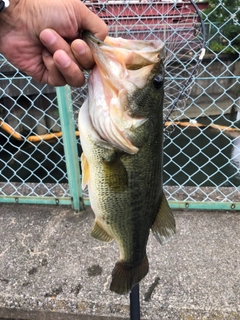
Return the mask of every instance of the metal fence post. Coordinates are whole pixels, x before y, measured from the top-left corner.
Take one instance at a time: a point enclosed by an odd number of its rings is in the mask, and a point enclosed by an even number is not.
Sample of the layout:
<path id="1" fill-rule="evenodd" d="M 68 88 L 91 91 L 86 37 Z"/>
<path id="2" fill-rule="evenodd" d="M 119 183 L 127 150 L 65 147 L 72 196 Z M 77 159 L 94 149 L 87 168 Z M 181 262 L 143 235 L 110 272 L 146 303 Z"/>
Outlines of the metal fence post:
<path id="1" fill-rule="evenodd" d="M 82 193 L 80 175 L 79 162 L 75 129 L 75 125 L 73 115 L 72 103 L 71 98 L 71 91 L 69 86 L 65 86 L 56 88 L 57 97 L 59 109 L 59 113 L 61 125 L 64 147 L 65 156 L 66 160 L 66 165 L 70 192 L 72 199 L 72 208 L 77 211 L 83 210 Z"/>

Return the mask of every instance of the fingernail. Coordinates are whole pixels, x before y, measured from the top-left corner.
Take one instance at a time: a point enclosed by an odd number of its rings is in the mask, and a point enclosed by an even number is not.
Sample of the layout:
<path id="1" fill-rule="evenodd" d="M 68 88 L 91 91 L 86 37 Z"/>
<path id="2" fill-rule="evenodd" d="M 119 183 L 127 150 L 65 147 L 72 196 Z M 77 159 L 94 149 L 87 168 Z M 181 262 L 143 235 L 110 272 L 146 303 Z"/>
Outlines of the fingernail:
<path id="1" fill-rule="evenodd" d="M 41 36 L 41 40 L 44 44 L 44 45 L 48 46 L 52 44 L 56 41 L 57 37 L 56 36 L 51 30 L 45 29 L 46 30 L 42 31 Z"/>
<path id="2" fill-rule="evenodd" d="M 76 53 L 79 54 L 84 54 L 86 51 L 85 45 L 83 43 L 76 41 L 75 40 L 74 47 L 75 48 L 73 48 Z"/>
<path id="3" fill-rule="evenodd" d="M 57 56 L 55 56 L 56 61 L 60 67 L 65 68 L 69 66 L 71 62 L 71 60 L 67 54 L 63 51 L 60 51 L 60 49 Z"/>

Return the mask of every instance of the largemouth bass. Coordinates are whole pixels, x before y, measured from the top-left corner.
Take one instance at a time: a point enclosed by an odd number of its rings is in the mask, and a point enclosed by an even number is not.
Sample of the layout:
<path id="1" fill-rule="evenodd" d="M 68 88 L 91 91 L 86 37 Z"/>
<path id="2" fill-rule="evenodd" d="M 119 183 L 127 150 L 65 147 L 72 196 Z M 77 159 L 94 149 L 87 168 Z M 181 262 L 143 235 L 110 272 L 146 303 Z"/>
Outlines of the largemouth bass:
<path id="1" fill-rule="evenodd" d="M 161 41 L 141 41 L 107 37 L 103 43 L 88 33 L 83 37 L 91 49 L 96 64 L 91 72 L 88 82 L 88 96 L 79 113 L 79 123 L 80 137 L 83 151 L 82 158 L 82 183 L 84 188 L 88 184 L 90 202 L 95 215 L 95 221 L 91 234 L 95 238 L 102 241 L 116 241 L 120 251 L 120 258 L 113 269 L 110 290 L 120 294 L 128 293 L 134 285 L 141 281 L 148 273 L 149 265 L 146 253 L 146 249 L 150 228 L 161 244 L 168 238 L 175 233 L 175 221 L 163 192 L 162 169 L 163 147 L 163 117 L 164 75 L 163 58 L 164 46 Z"/>

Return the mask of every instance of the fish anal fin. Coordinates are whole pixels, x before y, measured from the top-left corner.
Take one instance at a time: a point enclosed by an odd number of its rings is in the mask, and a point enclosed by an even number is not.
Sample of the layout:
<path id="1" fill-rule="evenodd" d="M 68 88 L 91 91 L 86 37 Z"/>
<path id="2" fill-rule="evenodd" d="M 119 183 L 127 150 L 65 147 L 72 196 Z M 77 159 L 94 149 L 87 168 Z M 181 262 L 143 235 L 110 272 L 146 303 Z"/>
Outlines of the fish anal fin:
<path id="1" fill-rule="evenodd" d="M 175 220 L 168 203 L 164 193 L 163 194 L 162 199 L 158 213 L 154 222 L 152 226 L 152 231 L 156 239 L 162 244 L 165 242 L 172 236 L 176 233 L 176 227 Z"/>
<path id="2" fill-rule="evenodd" d="M 88 185 L 90 177 L 90 173 L 89 166 L 88 162 L 84 154 L 85 153 L 82 153 L 81 158 L 82 175 L 82 189 L 84 190 L 86 186 L 87 185 Z"/>
<path id="3" fill-rule="evenodd" d="M 111 242 L 113 239 L 113 237 L 112 237 L 100 226 L 96 220 L 95 219 L 94 225 L 91 232 L 91 236 L 96 239 L 104 242 Z"/>
<path id="4" fill-rule="evenodd" d="M 115 266 L 112 272 L 112 281 L 110 286 L 110 290 L 116 293 L 121 294 L 126 294 L 131 291 L 132 288 L 144 278 L 147 274 L 149 270 L 149 265 L 148 260 L 146 255 L 143 260 L 139 265 L 132 267 L 131 267 L 123 262 L 122 261 L 118 261 Z"/>

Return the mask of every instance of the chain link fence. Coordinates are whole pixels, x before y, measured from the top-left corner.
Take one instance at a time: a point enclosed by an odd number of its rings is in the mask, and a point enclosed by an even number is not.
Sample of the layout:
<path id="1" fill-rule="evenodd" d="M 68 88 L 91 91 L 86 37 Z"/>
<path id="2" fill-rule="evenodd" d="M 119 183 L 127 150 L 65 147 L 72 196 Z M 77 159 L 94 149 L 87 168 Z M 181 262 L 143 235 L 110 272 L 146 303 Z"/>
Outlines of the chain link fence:
<path id="1" fill-rule="evenodd" d="M 176 208 L 239 209 L 240 155 L 240 136 L 239 123 L 240 105 L 239 94 L 240 90 L 239 77 L 240 70 L 239 54 L 232 39 L 227 39 L 222 27 L 229 22 L 213 23 L 210 14 L 204 16 L 207 33 L 207 53 L 198 70 L 198 75 L 193 79 L 195 84 L 188 95 L 183 108 L 178 108 L 172 115 L 167 125 L 164 149 L 164 187 L 171 206 Z M 76 174 L 79 170 L 81 147 L 79 141 L 76 121 L 79 109 L 86 95 L 87 88 L 80 88 L 70 91 L 65 88 L 55 88 L 37 83 L 22 73 L 1 57 L 0 62 L 0 146 L 0 202 L 7 202 L 72 204 L 76 210 L 80 208 L 82 199 L 80 179 L 76 179 Z M 110 35 L 144 39 L 162 37 L 164 32 L 159 21 L 163 18 L 171 25 L 182 23 L 191 7 L 189 1 L 163 1 L 159 2 L 141 1 L 112 1 L 86 1 L 86 5 L 108 23 Z M 207 7 L 207 2 L 199 1 L 197 6 L 202 10 Z M 231 18 L 239 27 L 239 22 L 231 11 Z M 173 3 L 178 13 L 168 10 Z M 221 43 L 220 51 L 216 53 L 216 43 Z M 177 61 L 182 58 L 176 53 L 173 58 Z M 234 52 L 226 52 L 226 47 L 232 47 Z M 67 117 L 72 123 L 65 123 Z M 75 197 L 78 201 L 73 205 Z M 218 6 L 223 6 L 221 1 Z M 71 162 L 75 158 L 75 163 Z"/>
<path id="2" fill-rule="evenodd" d="M 31 200 L 35 197 L 50 197 L 54 198 L 59 197 L 64 198 L 70 196 L 69 192 L 63 141 L 62 139 L 57 97 L 55 88 L 45 85 L 40 85 L 19 71 L 2 57 L 0 59 L 0 88 L 1 92 L 0 105 L 0 151 L 1 155 L 0 160 L 0 189 L 1 201 L 5 202 L 15 201 L 17 202 L 29 196 Z"/>

